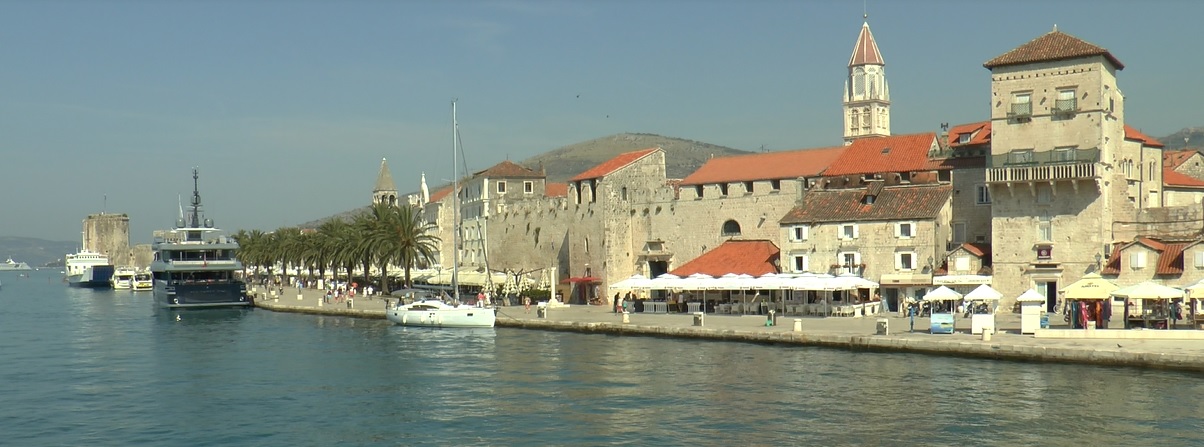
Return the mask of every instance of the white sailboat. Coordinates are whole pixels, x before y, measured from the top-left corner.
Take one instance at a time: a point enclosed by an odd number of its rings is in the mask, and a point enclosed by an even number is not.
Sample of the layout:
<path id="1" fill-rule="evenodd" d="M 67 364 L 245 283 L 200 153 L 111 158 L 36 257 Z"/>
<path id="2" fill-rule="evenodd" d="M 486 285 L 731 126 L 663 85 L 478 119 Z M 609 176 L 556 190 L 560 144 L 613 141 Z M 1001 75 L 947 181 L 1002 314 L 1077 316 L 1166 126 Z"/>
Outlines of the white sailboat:
<path id="1" fill-rule="evenodd" d="M 440 327 L 489 328 L 496 326 L 496 309 L 461 304 L 458 279 L 459 259 L 459 224 L 458 154 L 459 150 L 458 123 L 456 117 L 456 102 L 452 101 L 453 157 L 453 220 L 455 227 L 453 233 L 453 258 L 452 281 L 453 295 L 450 303 L 437 299 L 427 299 L 403 305 L 399 300 L 397 305 L 386 310 L 386 318 L 393 323 L 406 326 Z"/>

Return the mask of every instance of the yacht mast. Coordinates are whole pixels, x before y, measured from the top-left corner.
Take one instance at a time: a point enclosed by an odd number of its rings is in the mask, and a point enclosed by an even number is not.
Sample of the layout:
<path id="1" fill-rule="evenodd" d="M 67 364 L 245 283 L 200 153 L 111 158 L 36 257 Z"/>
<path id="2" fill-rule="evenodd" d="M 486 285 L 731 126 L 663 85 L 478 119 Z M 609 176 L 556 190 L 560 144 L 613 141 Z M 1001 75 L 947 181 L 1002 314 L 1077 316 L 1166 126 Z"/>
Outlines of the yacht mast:
<path id="1" fill-rule="evenodd" d="M 460 230 L 459 209 L 458 170 L 458 123 L 456 117 L 456 100 L 452 99 L 452 116 L 453 126 L 452 130 L 453 142 L 453 204 L 452 208 L 453 214 L 453 268 L 451 284 L 453 288 L 453 298 L 456 303 L 460 302 L 460 297 L 458 283 L 459 247 Z"/>

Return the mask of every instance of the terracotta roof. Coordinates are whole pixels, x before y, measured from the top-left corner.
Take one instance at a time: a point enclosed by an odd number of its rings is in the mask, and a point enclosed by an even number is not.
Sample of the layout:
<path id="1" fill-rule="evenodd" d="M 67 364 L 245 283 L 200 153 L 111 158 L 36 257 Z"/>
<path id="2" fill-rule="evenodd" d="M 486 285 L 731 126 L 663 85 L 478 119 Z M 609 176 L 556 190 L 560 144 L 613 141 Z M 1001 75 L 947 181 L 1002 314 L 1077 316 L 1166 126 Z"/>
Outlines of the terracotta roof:
<path id="1" fill-rule="evenodd" d="M 983 64 L 984 68 L 992 69 L 996 67 L 1062 60 L 1094 56 L 1103 56 L 1119 70 L 1124 68 L 1123 64 L 1105 49 L 1065 33 L 1059 32 L 1055 29 L 1020 46 L 988 61 Z"/>
<path id="2" fill-rule="evenodd" d="M 1195 244 L 1198 242 L 1165 242 L 1146 237 L 1138 237 L 1135 241 L 1121 244 L 1115 244 L 1108 262 L 1100 272 L 1104 275 L 1119 275 L 1121 270 L 1122 255 L 1125 250 L 1135 245 L 1142 245 L 1156 252 L 1158 257 L 1154 275 L 1182 275 L 1184 268 L 1184 262 L 1182 254 L 1185 248 Z"/>
<path id="3" fill-rule="evenodd" d="M 948 130 L 949 140 L 948 145 L 952 148 L 975 145 L 989 144 L 991 140 L 991 121 L 984 121 L 982 122 L 971 123 L 954 126 Z M 969 141 L 965 143 L 959 143 L 961 134 L 970 134 Z"/>
<path id="4" fill-rule="evenodd" d="M 681 181 L 681 186 L 760 180 L 791 179 L 818 175 L 832 163 L 844 151 L 845 146 L 835 147 L 761 153 L 715 158 L 708 160 L 704 165 Z"/>
<path id="5" fill-rule="evenodd" d="M 953 186 L 947 185 L 914 185 L 885 187 L 875 199 L 873 204 L 863 204 L 861 200 L 864 194 L 864 189 L 812 190 L 805 192 L 801 204 L 792 209 L 780 220 L 781 224 L 824 222 L 848 222 L 917 219 L 935 219 L 944 205 L 950 201 Z"/>
<path id="6" fill-rule="evenodd" d="M 1160 254 L 1154 275 L 1179 275 L 1183 273 L 1183 259 L 1182 252 L 1187 243 L 1167 243 L 1164 250 Z"/>
<path id="7" fill-rule="evenodd" d="M 1204 187 L 1204 180 L 1194 178 L 1186 174 L 1176 171 L 1172 168 L 1164 166 L 1163 169 L 1163 183 L 1165 186 L 1180 187 Z"/>
<path id="8" fill-rule="evenodd" d="M 1125 139 L 1128 140 L 1141 141 L 1145 146 L 1156 147 L 1164 147 L 1164 144 L 1160 142 L 1156 139 L 1147 135 L 1127 124 L 1124 126 L 1125 134 Z"/>
<path id="9" fill-rule="evenodd" d="M 435 192 L 430 195 L 429 203 L 433 203 L 441 201 L 445 197 L 451 193 L 453 186 L 449 185 L 435 191 Z"/>
<path id="10" fill-rule="evenodd" d="M 568 183 L 549 182 L 545 182 L 545 197 L 566 197 L 567 195 Z"/>
<path id="11" fill-rule="evenodd" d="M 981 258 L 987 258 L 991 251 L 990 245 L 983 243 L 971 243 L 967 242 L 961 244 L 957 249 L 963 249 L 969 253 Z"/>
<path id="12" fill-rule="evenodd" d="M 505 160 L 487 169 L 474 173 L 473 177 L 504 178 L 544 178 L 545 176 L 539 172 L 522 166 L 507 160 Z"/>
<path id="13" fill-rule="evenodd" d="M 855 139 L 822 174 L 826 176 L 833 176 L 855 174 L 867 174 L 887 172 L 909 172 L 936 169 L 940 163 L 929 160 L 929 153 L 936 143 L 936 134 L 928 133 Z"/>
<path id="14" fill-rule="evenodd" d="M 696 273 L 702 273 L 717 277 L 729 273 L 744 274 L 759 276 L 769 273 L 780 273 L 776 263 L 780 254 L 779 249 L 773 242 L 765 240 L 729 240 L 712 250 L 686 263 L 669 273 L 683 277 Z"/>
<path id="15" fill-rule="evenodd" d="M 1108 261 L 1101 270 L 1101 275 L 1119 275 L 1120 271 L 1120 258 L 1122 249 L 1127 244 L 1114 244 L 1112 253 L 1109 256 Z"/>
<path id="16" fill-rule="evenodd" d="M 1185 162 L 1198 153 L 1196 149 L 1182 149 L 1178 150 L 1164 150 L 1162 155 L 1163 161 L 1163 167 L 1174 169 L 1180 167 Z"/>
<path id="17" fill-rule="evenodd" d="M 572 182 L 598 178 L 605 176 L 646 156 L 660 150 L 660 147 L 652 148 L 629 152 L 620 154 L 613 158 L 579 174 L 568 181 Z"/>
<path id="18" fill-rule="evenodd" d="M 868 22 L 864 22 L 859 34 L 853 51 L 849 61 L 849 67 L 864 65 L 886 65 L 882 57 L 868 25 Z"/>

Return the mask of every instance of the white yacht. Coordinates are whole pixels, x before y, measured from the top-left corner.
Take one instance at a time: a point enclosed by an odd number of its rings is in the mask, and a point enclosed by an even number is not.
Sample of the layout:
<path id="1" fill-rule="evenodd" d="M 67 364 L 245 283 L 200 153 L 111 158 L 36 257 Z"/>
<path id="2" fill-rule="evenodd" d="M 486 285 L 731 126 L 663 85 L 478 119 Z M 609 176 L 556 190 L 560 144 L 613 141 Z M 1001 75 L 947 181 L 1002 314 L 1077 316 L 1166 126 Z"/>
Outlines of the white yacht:
<path id="1" fill-rule="evenodd" d="M 0 271 L 22 271 L 33 270 L 27 263 L 23 262 L 16 262 L 10 256 L 6 262 L 0 265 Z"/>
<path id="2" fill-rule="evenodd" d="M 135 272 L 133 276 L 132 285 L 132 290 L 137 291 L 151 291 L 153 288 L 153 278 L 150 272 L 145 271 Z"/>
<path id="3" fill-rule="evenodd" d="M 133 284 L 135 272 L 133 269 L 123 267 L 116 270 L 111 279 L 111 285 L 114 290 L 129 290 L 133 288 Z"/>
<path id="4" fill-rule="evenodd" d="M 400 305 L 386 309 L 386 316 L 388 320 L 397 324 L 408 326 L 463 328 L 489 328 L 495 326 L 496 318 L 496 311 L 491 308 L 476 307 L 467 305 L 452 305 L 437 299 L 427 299 L 404 305 Z"/>

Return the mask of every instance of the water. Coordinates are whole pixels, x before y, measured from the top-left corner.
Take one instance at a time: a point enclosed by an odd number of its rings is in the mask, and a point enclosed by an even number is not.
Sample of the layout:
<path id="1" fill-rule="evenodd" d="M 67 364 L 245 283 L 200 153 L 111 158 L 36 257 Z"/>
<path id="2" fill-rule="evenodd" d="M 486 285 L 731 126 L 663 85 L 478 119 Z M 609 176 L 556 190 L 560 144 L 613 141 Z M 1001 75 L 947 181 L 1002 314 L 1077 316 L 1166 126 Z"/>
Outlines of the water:
<path id="1" fill-rule="evenodd" d="M 59 273 L 38 271 L 30 278 L 0 275 L 0 437 L 5 445 L 560 445 L 1117 445 L 1128 444 L 1199 445 L 1204 443 L 1204 405 L 1198 400 L 1204 385 L 1197 374 L 1067 365 L 1030 364 L 777 346 L 516 330 L 417 330 L 392 326 L 383 321 L 250 311 L 194 311 L 175 313 L 154 310 L 148 293 L 69 289 L 58 281 Z"/>

